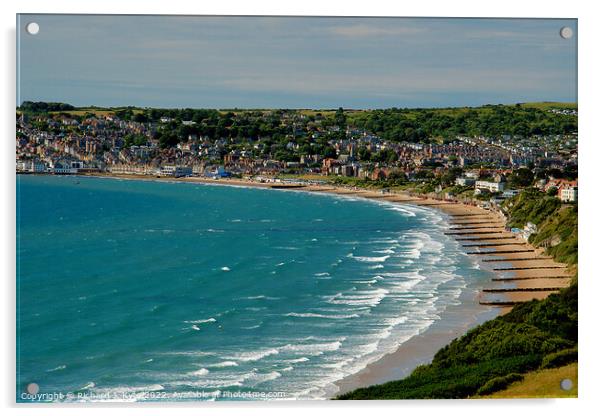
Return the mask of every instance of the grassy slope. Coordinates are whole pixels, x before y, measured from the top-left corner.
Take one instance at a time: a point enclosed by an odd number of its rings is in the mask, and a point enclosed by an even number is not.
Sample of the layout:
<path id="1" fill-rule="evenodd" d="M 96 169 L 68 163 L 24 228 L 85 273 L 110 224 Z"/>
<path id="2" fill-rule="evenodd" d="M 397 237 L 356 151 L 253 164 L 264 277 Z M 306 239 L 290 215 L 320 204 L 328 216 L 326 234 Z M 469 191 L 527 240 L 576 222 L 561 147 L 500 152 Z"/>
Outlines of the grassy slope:
<path id="1" fill-rule="evenodd" d="M 556 197 L 548 196 L 534 189 L 528 189 L 518 195 L 504 202 L 503 209 L 510 214 L 509 226 L 522 228 L 526 223 L 531 222 L 537 225 L 538 229 L 537 233 L 532 235 L 528 241 L 536 247 L 546 247 L 547 254 L 553 256 L 555 260 L 572 266 L 578 264 L 578 205 L 563 205 Z"/>
<path id="2" fill-rule="evenodd" d="M 576 206 L 567 206 L 559 209 L 540 223 L 538 233 L 530 240 L 535 246 L 539 246 L 546 242 L 554 241 L 555 245 L 547 249 L 547 253 L 553 256 L 557 261 L 571 265 L 576 265 L 578 261 L 578 226 L 577 228 L 578 215 Z"/>
<path id="3" fill-rule="evenodd" d="M 577 397 L 578 385 L 578 366 L 576 362 L 559 368 L 552 369 L 540 370 L 526 374 L 524 380 L 512 384 L 505 390 L 486 396 L 479 396 L 479 398 L 548 398 Z M 573 383 L 573 389 L 566 391 L 560 388 L 560 382 L 564 379 L 570 379 Z"/>

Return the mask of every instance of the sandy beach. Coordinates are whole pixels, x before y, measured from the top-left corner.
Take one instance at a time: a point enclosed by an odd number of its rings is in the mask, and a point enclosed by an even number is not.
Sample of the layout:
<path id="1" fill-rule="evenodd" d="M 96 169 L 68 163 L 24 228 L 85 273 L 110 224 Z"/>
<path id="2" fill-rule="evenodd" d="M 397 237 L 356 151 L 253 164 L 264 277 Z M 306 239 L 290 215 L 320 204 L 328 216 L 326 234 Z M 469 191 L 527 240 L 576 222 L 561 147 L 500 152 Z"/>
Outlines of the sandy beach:
<path id="1" fill-rule="evenodd" d="M 469 329 L 510 310 L 514 304 L 534 299 L 542 299 L 562 288 L 570 285 L 572 274 L 565 265 L 558 263 L 514 234 L 506 230 L 505 219 L 501 214 L 475 206 L 412 196 L 406 193 L 384 193 L 380 191 L 321 185 L 298 186 L 270 182 L 266 183 L 234 178 L 220 179 L 193 177 L 180 178 L 133 175 L 93 175 L 128 179 L 194 183 L 283 189 L 293 191 L 326 193 L 371 199 L 377 199 L 393 203 L 415 205 L 439 210 L 447 215 L 450 226 L 447 235 L 453 235 L 469 255 L 473 255 L 497 274 L 489 285 L 474 293 L 465 293 L 460 305 L 447 308 L 444 319 L 436 322 L 423 333 L 416 335 L 408 340 L 400 340 L 401 344 L 397 350 L 368 365 L 358 373 L 351 374 L 336 383 L 340 394 L 357 388 L 403 378 L 419 365 L 430 362 L 436 351 L 464 333 Z"/>

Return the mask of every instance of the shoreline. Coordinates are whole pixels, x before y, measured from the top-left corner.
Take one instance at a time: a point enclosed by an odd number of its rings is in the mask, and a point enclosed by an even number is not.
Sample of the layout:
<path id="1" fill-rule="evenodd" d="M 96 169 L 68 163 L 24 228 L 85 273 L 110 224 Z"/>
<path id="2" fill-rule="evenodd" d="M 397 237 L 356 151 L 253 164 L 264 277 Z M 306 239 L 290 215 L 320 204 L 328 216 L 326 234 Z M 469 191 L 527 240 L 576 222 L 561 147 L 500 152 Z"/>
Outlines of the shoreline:
<path id="1" fill-rule="evenodd" d="M 561 287 L 568 286 L 572 277 L 565 268 L 560 270 L 559 264 L 544 256 L 542 252 L 505 230 L 505 219 L 494 212 L 475 206 L 426 198 L 413 197 L 406 193 L 383 193 L 377 190 L 354 189 L 327 184 L 309 184 L 305 186 L 288 186 L 283 183 L 264 183 L 241 179 L 223 178 L 184 177 L 180 178 L 143 175 L 84 174 L 75 176 L 177 183 L 197 183 L 227 186 L 249 187 L 319 193 L 370 199 L 397 204 L 408 204 L 438 210 L 444 214 L 450 227 L 450 233 L 469 255 L 474 254 L 480 265 L 486 264 L 486 269 L 495 275 L 490 288 L 472 288 L 462 293 L 460 305 L 449 306 L 443 313 L 443 317 L 424 330 L 398 345 L 395 351 L 387 353 L 355 373 L 349 374 L 334 383 L 338 390 L 334 396 L 359 388 L 407 377 L 418 365 L 429 363 L 437 351 L 454 339 L 463 335 L 470 329 L 511 310 L 513 304 L 532 299 L 543 299 Z"/>

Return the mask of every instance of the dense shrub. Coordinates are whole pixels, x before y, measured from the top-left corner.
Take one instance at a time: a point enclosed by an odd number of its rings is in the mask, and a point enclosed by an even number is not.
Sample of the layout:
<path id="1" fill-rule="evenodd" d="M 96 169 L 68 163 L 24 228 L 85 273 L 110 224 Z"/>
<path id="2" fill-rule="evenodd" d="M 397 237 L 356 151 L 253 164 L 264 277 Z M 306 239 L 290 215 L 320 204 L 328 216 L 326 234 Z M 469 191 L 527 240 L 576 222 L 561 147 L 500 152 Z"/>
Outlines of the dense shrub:
<path id="1" fill-rule="evenodd" d="M 571 342 L 557 336 L 552 336 L 532 325 L 524 323 L 513 323 L 498 319 L 494 319 L 472 330 L 464 336 L 455 340 L 436 354 L 431 365 L 440 368 L 447 368 L 455 365 L 470 364 L 497 358 L 536 354 L 545 354 L 572 346 Z"/>
<path id="2" fill-rule="evenodd" d="M 477 394 L 478 390 L 491 379 L 509 374 L 529 371 L 538 368 L 540 360 L 540 356 L 530 355 L 491 360 L 477 364 L 456 366 L 448 369 L 440 369 L 430 366 L 423 366 L 420 371 L 416 371 L 405 379 L 365 388 L 358 389 L 338 397 L 340 399 L 356 399 L 360 400 L 373 399 L 441 399 L 464 398 Z"/>
<path id="3" fill-rule="evenodd" d="M 72 110 L 76 108 L 69 104 L 52 102 L 40 102 L 24 101 L 18 109 L 24 112 L 39 113 L 43 113 L 51 111 L 67 111 Z"/>
<path id="4" fill-rule="evenodd" d="M 505 376 L 496 377 L 490 380 L 481 387 L 477 392 L 478 395 L 486 395 L 491 394 L 498 391 L 503 390 L 513 383 L 524 379 L 523 375 L 516 373 L 511 373 Z"/>
<path id="5" fill-rule="evenodd" d="M 578 286 L 576 283 L 556 294 L 552 294 L 545 299 L 540 301 L 532 301 L 517 305 L 507 314 L 499 318 L 508 322 L 521 323 L 526 323 L 535 326 L 545 332 L 565 339 L 575 344 L 577 343 L 578 330 Z"/>
<path id="6" fill-rule="evenodd" d="M 549 368 L 555 368 L 563 366 L 577 361 L 578 357 L 578 352 L 576 346 L 575 348 L 567 349 L 554 353 L 549 354 L 544 357 L 542 361 L 541 367 L 542 369 Z"/>
<path id="7" fill-rule="evenodd" d="M 538 225 L 544 220 L 554 213 L 561 205 L 560 200 L 555 197 L 549 196 L 533 188 L 528 188 L 516 196 L 508 200 L 504 205 L 509 212 L 510 216 L 509 222 L 509 226 L 521 228 L 529 222 Z"/>
<path id="8" fill-rule="evenodd" d="M 386 140 L 397 141 L 409 141 L 413 142 L 424 141 L 434 137 L 448 138 L 452 139 L 459 135 L 474 136 L 500 137 L 506 134 L 524 137 L 543 134 L 566 134 L 577 130 L 577 117 L 553 114 L 541 109 L 518 106 L 489 105 L 475 108 L 405 109 L 394 108 L 367 112 L 357 112 L 349 114 L 349 124 L 373 132 Z"/>

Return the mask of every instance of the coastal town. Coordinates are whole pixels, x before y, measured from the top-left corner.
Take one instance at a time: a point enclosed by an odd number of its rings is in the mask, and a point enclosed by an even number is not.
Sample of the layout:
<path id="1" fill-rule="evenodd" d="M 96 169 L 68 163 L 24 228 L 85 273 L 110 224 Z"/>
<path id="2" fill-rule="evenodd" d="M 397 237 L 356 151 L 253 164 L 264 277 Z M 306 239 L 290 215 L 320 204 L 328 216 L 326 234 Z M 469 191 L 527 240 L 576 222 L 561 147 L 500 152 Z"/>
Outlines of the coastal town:
<path id="1" fill-rule="evenodd" d="M 433 401 L 458 399 L 504 413 L 495 399 L 539 399 L 524 406 L 547 405 L 540 399 L 588 398 L 593 391 L 591 360 L 577 344 L 596 311 L 579 309 L 579 273 L 589 298 L 601 294 L 591 288 L 589 252 L 579 253 L 579 201 L 584 224 L 595 223 L 587 199 L 587 169 L 581 172 L 585 195 L 579 195 L 579 167 L 598 155 L 592 147 L 589 96 L 597 79 L 582 43 L 594 14 L 572 7 L 506 13 L 503 6 L 488 14 L 471 4 L 465 13 L 454 3 L 425 14 L 382 11 L 372 3 L 368 14 L 345 7 L 325 13 L 260 14 L 146 13 L 102 7 L 102 12 L 17 13 L 6 33 L 16 64 L 9 73 L 15 83 L 15 174 L 6 184 L 15 201 L 7 228 L 16 231 L 6 252 L 9 278 L 10 369 L 7 389 L 10 406 L 131 406 L 202 406 L 204 402 L 240 402 L 238 407 L 262 407 L 275 400 L 290 406 L 333 407 L 342 400 L 385 400 L 391 410 L 403 400 L 420 400 L 442 412 Z"/>
<path id="2" fill-rule="evenodd" d="M 398 125 L 388 129 L 372 122 L 376 112 L 348 110 L 243 110 L 221 111 L 214 110 L 98 109 L 76 109 L 66 104 L 24 103 L 17 113 L 16 172 L 24 173 L 67 175 L 72 174 L 97 174 L 169 177 L 237 178 L 252 182 L 301 183 L 337 183 L 341 185 L 384 188 L 397 187 L 440 199 L 477 202 L 481 205 L 497 205 L 532 184 L 543 192 L 555 195 L 564 203 L 575 203 L 578 199 L 576 109 L 528 109 L 528 117 L 540 117 L 548 126 L 560 120 L 560 129 L 549 128 L 547 135 L 540 124 L 516 123 L 507 131 L 486 135 L 487 129 L 477 129 L 473 135 L 455 133 L 453 122 L 471 113 L 459 113 L 455 120 L 443 119 L 449 126 L 439 130 L 437 136 L 429 136 L 425 130 L 411 126 L 395 134 Z M 493 106 L 493 110 L 507 117 L 513 107 Z M 413 115 L 398 111 L 400 124 Z"/>

